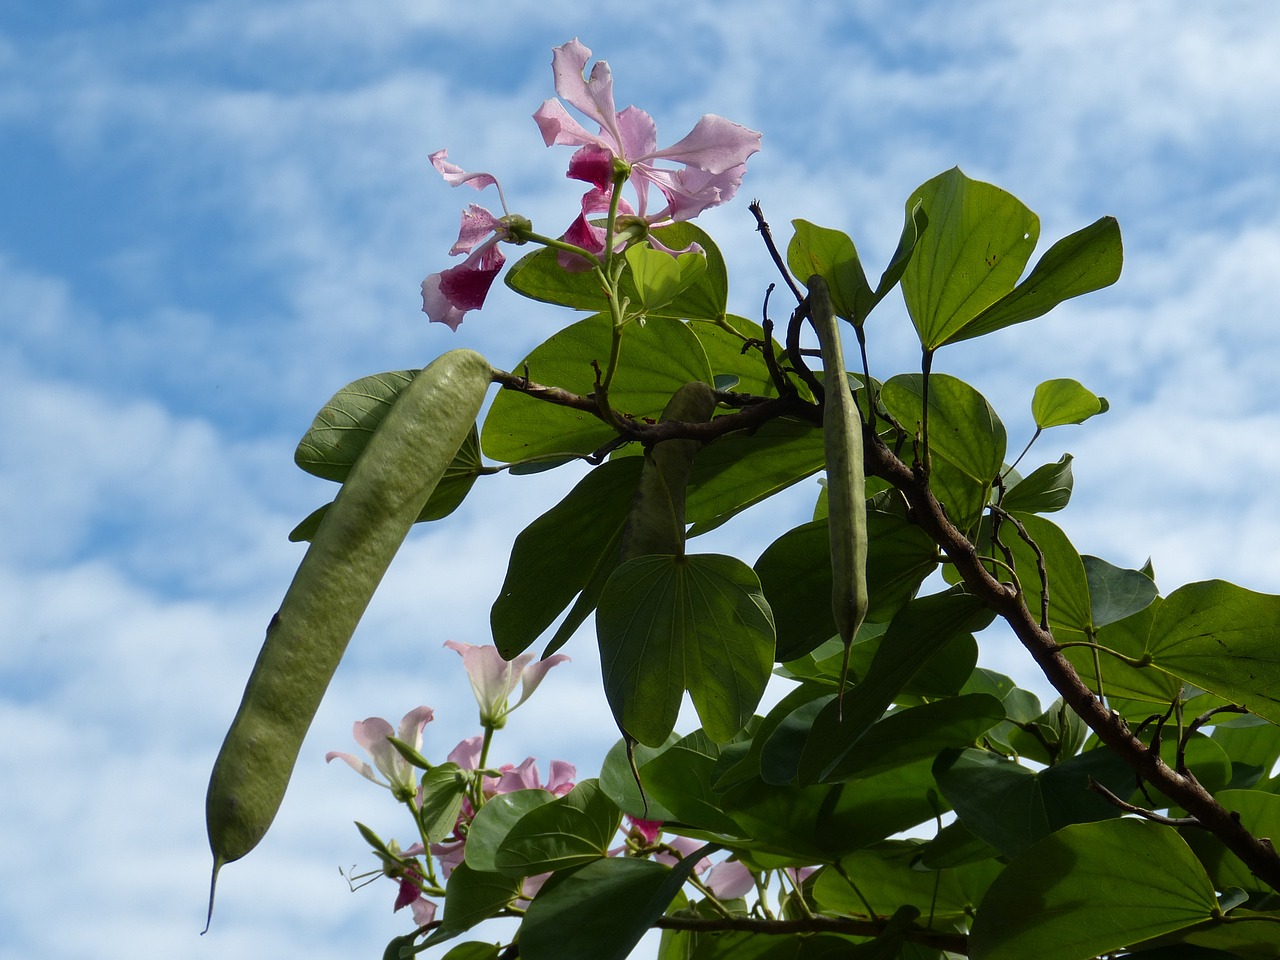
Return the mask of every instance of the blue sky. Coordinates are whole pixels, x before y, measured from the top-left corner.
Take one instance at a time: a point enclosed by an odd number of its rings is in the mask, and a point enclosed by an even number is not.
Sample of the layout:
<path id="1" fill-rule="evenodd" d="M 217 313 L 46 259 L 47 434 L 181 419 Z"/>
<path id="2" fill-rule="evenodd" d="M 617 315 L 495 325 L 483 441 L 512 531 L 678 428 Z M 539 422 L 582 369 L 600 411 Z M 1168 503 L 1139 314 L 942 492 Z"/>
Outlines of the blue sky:
<path id="1" fill-rule="evenodd" d="M 745 204 L 759 197 L 778 234 L 796 216 L 850 231 L 868 264 L 884 263 L 897 239 L 903 199 L 920 182 L 953 165 L 1012 191 L 1042 216 L 1042 247 L 1107 213 L 1121 220 L 1127 259 L 1121 283 L 1027 326 L 943 351 L 936 368 L 969 379 L 997 405 L 1015 447 L 1030 434 L 1030 391 L 1048 377 L 1075 377 L 1113 403 L 1105 418 L 1049 434 L 1036 447 L 1040 462 L 1075 453 L 1077 498 L 1059 519 L 1080 549 L 1128 566 L 1152 557 L 1162 587 L 1215 576 L 1277 593 L 1280 332 L 1274 281 L 1280 274 L 1280 9 L 1273 4 L 817 2 L 803 15 L 760 0 L 635 5 L 469 1 L 465 13 L 423 0 L 166 2 L 0 3 L 0 401 L 8 414 L 0 450 L 0 748 L 8 773 L 0 798 L 0 846 L 9 879 L 0 898 L 0 960 L 46 956 L 370 956 L 409 922 L 390 913 L 390 887 L 348 893 L 337 867 L 370 863 L 349 821 L 403 833 L 389 798 L 322 756 L 349 747 L 352 720 L 434 705 L 426 752 L 439 756 L 474 730 L 474 704 L 445 638 L 482 644 L 511 536 L 567 489 L 567 474 L 487 481 L 446 525 L 415 532 L 370 610 L 309 737 L 281 816 L 260 850 L 224 871 L 214 931 L 200 940 L 205 894 L 204 782 L 265 627 L 301 555 L 286 533 L 332 491 L 292 466 L 292 449 L 316 410 L 340 385 L 368 373 L 421 365 L 449 347 L 471 346 L 508 369 L 567 317 L 501 290 L 455 334 L 418 313 L 421 277 L 446 266 L 462 206 L 476 195 L 447 188 L 425 159 L 442 146 L 459 165 L 499 175 L 511 206 L 554 234 L 571 220 L 579 189 L 563 178 L 568 151 L 544 149 L 530 115 L 551 93 L 550 48 L 576 35 L 613 66 L 618 100 L 652 112 L 664 143 L 679 139 L 703 113 L 718 113 L 765 133 L 738 199 L 704 218 L 730 263 L 732 309 L 755 318 L 770 270 Z M 567 757 L 589 776 L 613 738 L 587 636 L 498 741 L 502 759 Z M 887 374 L 915 365 L 915 339 L 896 299 L 872 320 L 872 355 Z M 742 518 L 720 531 L 719 547 L 753 556 L 782 526 Z M 1033 685 L 1028 665 L 996 637 L 984 658 Z M 781 508 L 802 514 L 813 487 Z"/>

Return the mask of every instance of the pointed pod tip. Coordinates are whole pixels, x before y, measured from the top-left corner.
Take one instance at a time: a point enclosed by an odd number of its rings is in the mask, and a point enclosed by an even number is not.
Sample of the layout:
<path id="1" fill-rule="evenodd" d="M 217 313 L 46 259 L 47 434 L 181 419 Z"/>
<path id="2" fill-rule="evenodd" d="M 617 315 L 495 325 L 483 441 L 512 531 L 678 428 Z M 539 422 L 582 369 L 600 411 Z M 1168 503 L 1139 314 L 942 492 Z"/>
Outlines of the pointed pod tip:
<path id="1" fill-rule="evenodd" d="M 220 869 L 227 861 L 220 856 L 215 855 L 211 875 L 208 909 L 205 928 L 201 932 L 202 936 L 207 933 L 211 925 L 212 913 L 213 911 L 217 880 Z"/>

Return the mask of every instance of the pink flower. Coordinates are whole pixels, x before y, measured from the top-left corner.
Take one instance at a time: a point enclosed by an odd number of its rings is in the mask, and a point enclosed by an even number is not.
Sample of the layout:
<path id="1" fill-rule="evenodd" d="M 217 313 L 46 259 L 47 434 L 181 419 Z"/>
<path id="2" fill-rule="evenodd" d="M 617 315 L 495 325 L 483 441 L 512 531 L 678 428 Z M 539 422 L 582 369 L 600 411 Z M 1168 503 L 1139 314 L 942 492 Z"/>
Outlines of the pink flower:
<path id="1" fill-rule="evenodd" d="M 450 251 L 450 255 L 469 254 L 463 263 L 427 277 L 422 283 L 423 310 L 432 322 L 441 322 L 456 330 L 467 311 L 482 307 L 491 286 L 506 259 L 496 245 L 511 234 L 510 219 L 498 218 L 485 208 L 471 203 L 462 215 L 458 239 Z M 505 214 L 506 206 L 498 180 L 489 173 L 467 173 L 447 159 L 447 150 L 440 150 L 430 155 L 429 160 L 451 186 L 467 184 L 479 190 L 491 185 L 496 186 Z"/>
<path id="2" fill-rule="evenodd" d="M 574 765 L 565 761 L 552 760 L 549 780 L 544 786 L 541 782 L 534 758 L 529 757 L 518 767 L 508 764 L 498 768 L 501 774 L 490 794 L 487 785 L 485 793 L 490 795 L 499 795 L 526 789 L 543 789 L 557 797 L 563 796 L 573 789 L 576 770 Z"/>
<path id="3" fill-rule="evenodd" d="M 496 729 L 504 726 L 506 717 L 528 699 L 541 682 L 548 670 L 570 658 L 560 654 L 535 662 L 531 654 L 524 654 L 511 661 L 504 660 L 494 645 L 479 646 L 448 640 L 444 645 L 460 654 L 480 710 L 481 725 Z M 520 699 L 510 707 L 507 702 L 518 684 L 522 687 Z"/>
<path id="4" fill-rule="evenodd" d="M 761 134 L 721 117 L 705 114 L 685 137 L 670 147 L 658 149 L 655 123 L 649 114 L 633 106 L 616 112 L 611 71 L 606 61 L 597 60 L 588 78 L 584 73 L 591 51 L 575 39 L 553 50 L 553 71 L 558 99 L 548 99 L 533 116 L 547 145 L 567 145 L 580 147 L 571 159 L 567 176 L 590 183 L 607 198 L 611 192 L 615 170 L 626 170 L 638 200 L 638 214 L 649 224 L 692 219 L 708 208 L 730 200 L 740 185 L 747 159 L 759 149 Z M 594 135 L 570 115 L 560 100 L 568 103 L 600 127 Z M 649 187 L 656 187 L 667 201 L 656 213 L 648 213 Z M 659 167 L 657 160 L 680 164 L 679 168 Z M 591 212 L 585 197 L 583 215 Z"/>
<path id="5" fill-rule="evenodd" d="M 703 879 L 705 884 L 718 899 L 735 899 L 744 896 L 755 887 L 755 880 L 750 870 L 738 860 L 724 860 L 712 866 Z"/>
<path id="6" fill-rule="evenodd" d="M 398 730 L 393 730 L 389 722 L 381 718 L 370 718 L 353 724 L 353 737 L 373 760 L 376 767 L 386 780 L 380 779 L 369 764 L 350 754 L 332 750 L 325 755 L 326 762 L 341 759 L 363 776 L 373 782 L 390 789 L 399 798 L 412 797 L 416 792 L 414 768 L 405 760 L 387 738 L 393 736 L 419 750 L 421 746 L 423 727 L 433 719 L 433 708 L 421 706 L 406 714 L 400 723 Z"/>

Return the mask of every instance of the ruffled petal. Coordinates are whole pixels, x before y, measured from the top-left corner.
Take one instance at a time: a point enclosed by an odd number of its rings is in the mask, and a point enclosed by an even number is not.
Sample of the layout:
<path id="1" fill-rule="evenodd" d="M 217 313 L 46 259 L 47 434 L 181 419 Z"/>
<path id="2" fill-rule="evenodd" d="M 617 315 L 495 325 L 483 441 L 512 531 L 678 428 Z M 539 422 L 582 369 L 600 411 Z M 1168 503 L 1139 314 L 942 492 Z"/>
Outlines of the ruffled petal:
<path id="1" fill-rule="evenodd" d="M 447 150 L 443 149 L 429 155 L 429 160 L 435 168 L 451 186 L 467 184 L 480 191 L 490 185 L 498 186 L 498 182 L 494 176 L 485 172 L 468 173 L 458 166 L 447 159 Z"/>
<path id="2" fill-rule="evenodd" d="M 591 133 L 569 114 L 559 100 L 547 99 L 533 115 L 547 146 L 558 145 L 580 146 L 592 144 L 608 149 L 607 145 L 600 136 Z"/>
<path id="3" fill-rule="evenodd" d="M 479 244 L 495 235 L 500 239 L 507 234 L 507 225 L 487 209 L 475 204 L 471 204 L 462 212 L 458 240 L 449 251 L 450 255 L 469 254 Z"/>
<path id="4" fill-rule="evenodd" d="M 637 159 L 662 158 L 688 165 L 711 174 L 718 174 L 745 163 L 747 158 L 759 150 L 762 134 L 715 115 L 704 115 L 690 133 L 675 144 Z"/>
<path id="5" fill-rule="evenodd" d="M 589 78 L 583 75 L 592 51 L 575 38 L 553 50 L 553 73 L 557 95 L 616 137 L 617 130 L 611 71 L 606 61 L 600 60 L 594 65 Z"/>
<path id="6" fill-rule="evenodd" d="M 445 295 L 440 288 L 442 273 L 429 275 L 422 283 L 422 311 L 428 316 L 430 321 L 443 323 L 456 331 L 464 318 L 465 310 L 458 309 Z"/>

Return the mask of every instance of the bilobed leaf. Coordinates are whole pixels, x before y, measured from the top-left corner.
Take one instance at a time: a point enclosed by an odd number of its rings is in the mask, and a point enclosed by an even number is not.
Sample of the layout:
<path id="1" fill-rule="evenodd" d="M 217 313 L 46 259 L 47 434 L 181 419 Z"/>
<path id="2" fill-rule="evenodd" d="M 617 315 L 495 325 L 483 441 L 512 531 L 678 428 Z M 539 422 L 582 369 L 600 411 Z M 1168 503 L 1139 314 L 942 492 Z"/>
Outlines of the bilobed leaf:
<path id="1" fill-rule="evenodd" d="M 1104 217 L 1086 227 L 1056 242 L 1037 263 L 1028 277 L 1011 292 L 981 313 L 947 341 L 954 342 L 979 336 L 1044 315 L 1063 301 L 1109 286 L 1118 280 L 1124 262 L 1119 224 L 1113 217 Z"/>
<path id="2" fill-rule="evenodd" d="M 920 204 L 928 218 L 928 228 L 916 242 L 915 253 L 900 279 L 907 308 L 925 350 L 932 351 L 950 341 L 986 309 L 1013 290 L 1034 249 L 1039 235 L 1039 218 L 1014 196 L 992 185 L 968 178 L 956 167 L 924 183 L 907 199 L 908 212 Z"/>
<path id="3" fill-rule="evenodd" d="M 610 403 L 619 414 L 656 419 L 677 389 L 691 381 L 711 382 L 712 373 L 697 338 L 684 322 L 652 315 L 644 325 L 632 324 L 625 329 L 618 369 L 610 389 Z M 510 389 L 496 394 L 481 433 L 484 450 L 490 457 L 507 462 L 540 456 L 590 453 L 615 436 L 614 431 L 591 413 L 530 398 Z M 594 391 L 597 364 L 602 371 L 609 359 L 613 325 L 606 314 L 593 315 L 558 332 L 538 347 L 516 368 L 537 383 L 559 387 L 584 396 Z"/>
<path id="4" fill-rule="evenodd" d="M 991 885 L 978 909 L 969 942 L 972 960 L 1082 960 L 1208 920 L 1217 908 L 1214 886 L 1186 844 L 1174 830 L 1134 818 L 1070 825 L 1026 849 Z"/>
<path id="5" fill-rule="evenodd" d="M 587 780 L 579 783 L 565 796 L 531 810 L 518 820 L 499 845 L 493 861 L 499 872 L 516 878 L 579 866 L 605 856 L 621 822 L 621 812 L 600 788 L 596 780 Z"/>
<path id="6" fill-rule="evenodd" d="M 1068 824 L 1103 820 L 1120 815 L 1121 811 L 1088 789 L 1090 777 L 1109 788 L 1113 793 L 1126 794 L 1133 785 L 1133 773 L 1119 756 L 1104 748 L 1084 753 L 1037 772 L 989 751 L 974 749 L 944 753 L 933 766 L 938 787 L 969 830 L 1007 856 L 1018 856 L 1033 843 Z"/>
<path id="7" fill-rule="evenodd" d="M 1073 379 L 1055 379 L 1043 382 L 1036 387 L 1032 402 L 1032 412 L 1036 425 L 1041 430 L 1060 425 L 1078 424 L 1109 409 L 1109 405 L 1106 400 L 1095 395 Z"/>
<path id="8" fill-rule="evenodd" d="M 624 960 L 667 907 L 691 873 L 700 855 L 693 855 L 670 868 L 651 860 L 615 857 L 596 860 L 577 870 L 556 874 L 531 903 L 521 924 L 520 955 L 524 960 Z"/>
<path id="9" fill-rule="evenodd" d="M 729 740 L 747 723 L 763 692 L 774 656 L 774 629 L 771 615 L 754 572 L 739 559 L 720 555 L 654 556 L 633 558 L 616 569 L 603 590 L 597 610 L 597 629 L 606 694 L 618 725 L 642 744 L 659 745 L 674 728 L 683 692 L 687 689 L 708 735 L 720 743 Z"/>
<path id="10" fill-rule="evenodd" d="M 1087 578 L 1091 607 L 1092 625 L 1096 630 L 1124 619 L 1148 607 L 1156 600 L 1158 593 L 1155 583 L 1145 574 L 1137 570 L 1119 568 L 1099 558 L 1085 555 L 1081 557 Z"/>
<path id="11" fill-rule="evenodd" d="M 1216 580 L 1185 585 L 1167 596 L 1157 608 L 1146 649 L 1156 666 L 1226 700 L 1246 707 L 1253 713 L 1280 724 L 1280 608 L 1280 597 L 1257 593 L 1224 581 Z"/>
<path id="12" fill-rule="evenodd" d="M 638 244 L 628 248 L 625 255 L 630 268 L 631 278 L 637 290 L 638 302 L 647 310 L 656 310 L 670 303 L 682 291 L 690 286 L 705 272 L 707 264 L 706 256 L 698 252 L 684 253 L 674 257 L 669 253 L 657 250 L 646 244 Z"/>
<path id="13" fill-rule="evenodd" d="M 533 522 L 515 538 L 504 583 L 491 609 L 490 620 L 495 644 L 504 657 L 513 658 L 532 644 L 599 573 L 606 577 L 617 564 L 621 534 L 639 478 L 643 458 L 625 457 L 606 462 L 590 472 L 557 504 Z M 591 604 L 576 620 L 580 624 L 594 606 L 594 596 Z"/>

